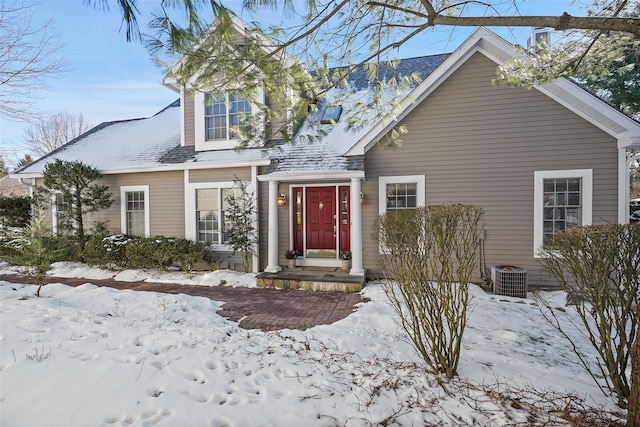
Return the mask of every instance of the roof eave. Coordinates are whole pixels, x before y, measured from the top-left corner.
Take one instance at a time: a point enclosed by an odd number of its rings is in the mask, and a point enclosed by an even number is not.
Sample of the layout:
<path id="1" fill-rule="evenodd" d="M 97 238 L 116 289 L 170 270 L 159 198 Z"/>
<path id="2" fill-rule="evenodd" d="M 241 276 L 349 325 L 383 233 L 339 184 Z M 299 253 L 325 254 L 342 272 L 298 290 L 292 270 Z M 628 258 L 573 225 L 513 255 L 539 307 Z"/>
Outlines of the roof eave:
<path id="1" fill-rule="evenodd" d="M 505 64 L 508 59 L 519 56 L 514 46 L 496 34 L 484 28 L 479 28 L 430 75 L 400 103 L 400 113 L 394 117 L 387 116 L 379 122 L 353 146 L 343 154 L 347 156 L 364 155 L 381 137 L 387 133 L 404 118 L 421 102 L 428 96 L 472 55 L 477 52 L 481 52 L 500 66 Z M 554 82 L 533 86 L 538 90 L 618 140 L 618 146 L 636 146 L 636 141 L 640 136 L 640 124 L 595 96 L 582 89 L 566 79 L 562 78 Z M 625 130 L 614 129 L 615 126 Z"/>
<path id="2" fill-rule="evenodd" d="M 272 181 L 304 181 L 333 180 L 357 178 L 365 178 L 365 171 L 349 171 L 333 172 L 327 171 L 325 172 L 316 172 L 282 173 L 275 173 L 263 175 L 258 175 L 258 180 L 267 182 Z"/>

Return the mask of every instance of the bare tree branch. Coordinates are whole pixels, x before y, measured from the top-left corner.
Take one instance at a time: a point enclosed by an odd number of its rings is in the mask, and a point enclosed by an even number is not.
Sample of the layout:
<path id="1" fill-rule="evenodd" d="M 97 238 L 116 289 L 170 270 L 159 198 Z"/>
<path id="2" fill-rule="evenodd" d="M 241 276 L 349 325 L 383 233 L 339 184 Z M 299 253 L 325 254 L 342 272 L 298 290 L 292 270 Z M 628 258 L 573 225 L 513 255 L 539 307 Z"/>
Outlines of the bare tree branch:
<path id="1" fill-rule="evenodd" d="M 32 89 L 46 87 L 45 79 L 51 75 L 62 71 L 61 61 L 56 55 L 59 48 L 55 43 L 53 32 L 49 21 L 41 26 L 34 24 L 34 6 L 23 0 L 0 0 L 0 113 L 10 118 L 19 120 L 32 119 L 36 117 L 31 108 L 37 99 L 33 93 Z"/>
<path id="2" fill-rule="evenodd" d="M 87 122 L 81 114 L 76 116 L 64 111 L 53 115 L 40 117 L 37 121 L 25 130 L 24 143 L 25 148 L 37 157 L 41 157 L 58 148 L 85 132 L 91 128 L 91 124 Z"/>
<path id="3" fill-rule="evenodd" d="M 565 12 L 560 17 L 546 16 L 496 16 L 476 17 L 446 16 L 440 15 L 429 17 L 430 23 L 433 26 L 439 25 L 462 26 L 491 26 L 514 27 L 549 27 L 558 30 L 576 29 L 589 30 L 604 30 L 626 32 L 640 36 L 640 18 L 592 17 L 574 17 Z"/>

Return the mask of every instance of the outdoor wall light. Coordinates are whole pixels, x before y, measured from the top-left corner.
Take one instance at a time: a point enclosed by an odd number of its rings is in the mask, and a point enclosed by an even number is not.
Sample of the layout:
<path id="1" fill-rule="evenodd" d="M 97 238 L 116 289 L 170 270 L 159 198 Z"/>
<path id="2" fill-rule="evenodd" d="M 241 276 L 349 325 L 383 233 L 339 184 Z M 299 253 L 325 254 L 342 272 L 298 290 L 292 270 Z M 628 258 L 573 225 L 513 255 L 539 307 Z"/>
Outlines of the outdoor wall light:
<path id="1" fill-rule="evenodd" d="M 286 196 L 284 193 L 281 193 L 278 197 L 277 201 L 277 205 L 280 207 L 281 207 L 285 206 L 287 201 Z"/>
<path id="2" fill-rule="evenodd" d="M 360 195 L 360 203 L 363 204 L 365 200 L 365 196 L 364 193 L 361 192 Z"/>

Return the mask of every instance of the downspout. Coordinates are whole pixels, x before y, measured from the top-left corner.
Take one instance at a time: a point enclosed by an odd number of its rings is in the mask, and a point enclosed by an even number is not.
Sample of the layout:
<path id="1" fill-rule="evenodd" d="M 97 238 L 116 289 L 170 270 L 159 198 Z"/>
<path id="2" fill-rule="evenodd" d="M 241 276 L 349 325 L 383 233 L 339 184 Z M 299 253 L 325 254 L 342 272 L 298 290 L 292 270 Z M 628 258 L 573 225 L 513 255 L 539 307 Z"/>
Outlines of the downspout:
<path id="1" fill-rule="evenodd" d="M 21 185 L 27 185 L 29 188 L 29 196 L 32 197 L 33 195 L 34 188 L 36 184 L 35 183 L 35 178 L 24 178 L 20 177 L 19 176 L 18 181 Z M 28 183 L 23 180 L 29 179 L 31 182 Z"/>

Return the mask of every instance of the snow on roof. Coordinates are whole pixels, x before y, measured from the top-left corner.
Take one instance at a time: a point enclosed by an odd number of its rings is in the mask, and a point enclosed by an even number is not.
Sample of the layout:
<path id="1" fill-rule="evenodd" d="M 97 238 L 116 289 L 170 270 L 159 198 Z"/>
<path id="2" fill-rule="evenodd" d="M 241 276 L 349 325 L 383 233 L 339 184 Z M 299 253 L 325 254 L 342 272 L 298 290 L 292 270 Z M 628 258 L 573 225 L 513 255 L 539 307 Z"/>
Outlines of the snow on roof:
<path id="1" fill-rule="evenodd" d="M 373 95 L 363 67 L 359 67 L 347 78 L 354 92 L 349 93 L 341 89 L 332 89 L 327 95 L 324 102 L 319 105 L 317 111 L 309 115 L 292 143 L 275 148 L 270 152 L 271 164 L 267 171 L 268 174 L 282 176 L 347 172 L 363 170 L 364 165 L 363 156 L 344 156 L 345 152 L 355 145 L 382 117 L 373 107 Z M 400 60 L 395 68 L 381 66 L 380 71 L 381 79 L 388 80 L 418 72 L 423 80 L 436 69 L 450 54 L 441 54 Z M 322 124 L 321 120 L 326 110 L 340 104 L 344 110 L 336 123 Z M 400 98 L 409 94 L 413 88 L 403 90 L 397 88 L 390 88 L 388 93 L 383 94 L 384 98 L 397 96 L 396 91 L 400 92 Z M 357 114 L 360 125 L 355 129 L 349 126 L 349 114 Z M 371 106 L 362 114 L 356 113 L 363 104 Z"/>
<path id="2" fill-rule="evenodd" d="M 362 156 L 345 157 L 344 153 L 360 140 L 380 118 L 372 106 L 358 118 L 360 125 L 356 130 L 349 126 L 349 113 L 354 111 L 358 105 L 371 104 L 372 94 L 363 68 L 359 67 L 349 77 L 353 92 L 334 88 L 315 113 L 310 114 L 291 144 L 281 144 L 267 150 L 260 148 L 237 150 L 195 151 L 194 147 L 181 146 L 180 102 L 176 101 L 152 117 L 139 119 L 103 123 L 21 170 L 16 175 L 38 176 L 42 174 L 47 163 L 57 159 L 68 161 L 81 161 L 97 169 L 102 173 L 124 173 L 147 169 L 179 167 L 183 165 L 193 167 L 221 167 L 242 164 L 270 164 L 267 173 L 278 175 L 333 173 L 360 171 L 364 168 Z M 448 54 L 403 59 L 393 67 L 381 66 L 381 78 L 387 80 L 418 72 L 423 79 L 433 72 L 446 58 Z M 336 123 L 320 124 L 320 120 L 325 110 L 337 101 L 345 110 Z"/>
<path id="3" fill-rule="evenodd" d="M 159 165 L 159 160 L 164 154 L 180 144 L 180 110 L 178 101 L 169 106 L 150 118 L 137 119 L 104 123 L 99 125 L 20 171 L 21 174 L 42 174 L 46 164 L 56 159 L 68 161 L 81 161 L 101 171 L 151 167 Z"/>
<path id="4" fill-rule="evenodd" d="M 155 168 L 182 163 L 205 163 L 211 166 L 243 162 L 253 162 L 265 159 L 260 150 L 247 150 L 241 151 L 225 150 L 206 152 L 197 152 L 191 147 L 181 147 L 180 104 L 176 101 L 152 117 L 146 118 L 104 123 L 99 125 L 20 171 L 19 174 L 30 174 L 39 175 L 43 173 L 46 164 L 56 159 L 68 161 L 81 161 L 97 169 L 102 173 Z"/>

